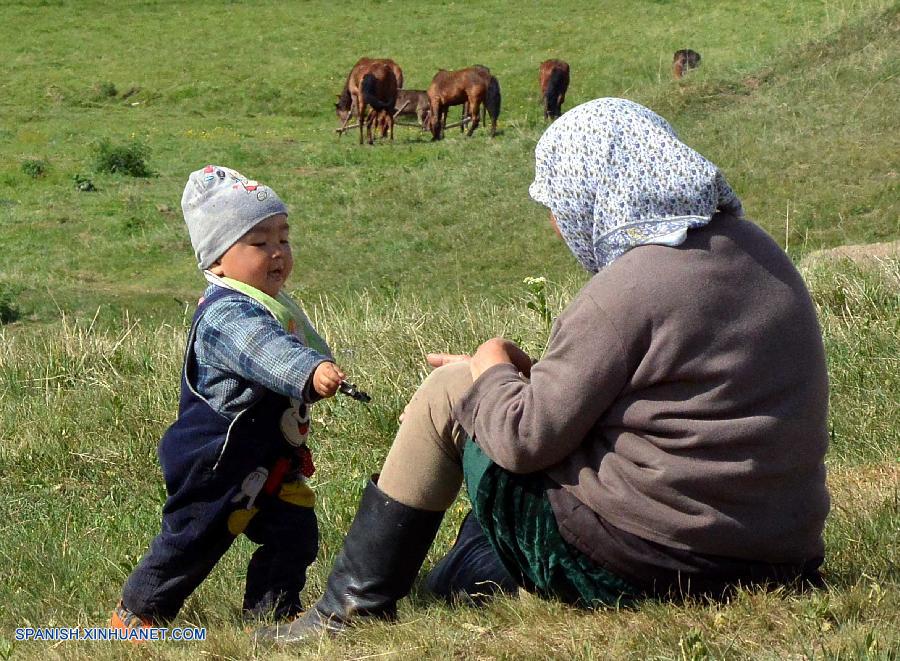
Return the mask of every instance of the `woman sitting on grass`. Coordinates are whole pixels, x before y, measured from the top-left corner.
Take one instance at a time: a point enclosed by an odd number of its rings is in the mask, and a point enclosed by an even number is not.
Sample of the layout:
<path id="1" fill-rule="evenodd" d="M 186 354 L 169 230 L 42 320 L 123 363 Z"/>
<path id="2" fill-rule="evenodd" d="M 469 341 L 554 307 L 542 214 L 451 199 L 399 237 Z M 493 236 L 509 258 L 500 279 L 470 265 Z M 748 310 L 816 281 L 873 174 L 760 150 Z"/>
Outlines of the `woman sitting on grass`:
<path id="1" fill-rule="evenodd" d="M 679 141 L 669 124 L 646 108 L 623 99 L 598 99 L 569 111 L 547 129 L 536 147 L 536 175 L 529 194 L 550 210 L 552 222 L 576 258 L 593 276 L 556 321 L 545 354 L 535 363 L 511 341 L 494 337 L 470 355 L 430 354 L 435 370 L 412 397 L 380 476 L 369 483 L 320 601 L 291 624 L 262 630 L 258 637 L 292 641 L 342 628 L 362 617 L 395 617 L 397 601 L 408 593 L 443 517 L 465 480 L 473 511 L 453 549 L 428 580 L 439 594 L 475 594 L 483 581 L 511 585 L 584 606 L 627 604 L 646 597 L 723 596 L 736 585 L 777 585 L 817 579 L 824 552 L 822 533 L 830 502 L 825 482 L 827 373 L 820 331 L 808 290 L 788 257 L 763 230 L 743 217 L 740 203 L 716 166 Z"/>

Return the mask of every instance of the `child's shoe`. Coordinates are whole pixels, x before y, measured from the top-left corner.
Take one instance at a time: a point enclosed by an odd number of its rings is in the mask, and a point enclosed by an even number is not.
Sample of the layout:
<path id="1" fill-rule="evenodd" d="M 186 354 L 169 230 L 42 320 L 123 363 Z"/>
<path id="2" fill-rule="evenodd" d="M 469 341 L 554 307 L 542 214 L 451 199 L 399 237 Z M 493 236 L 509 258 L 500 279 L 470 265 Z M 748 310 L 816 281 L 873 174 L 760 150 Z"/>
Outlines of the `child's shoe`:
<path id="1" fill-rule="evenodd" d="M 126 632 L 132 629 L 151 628 L 155 626 L 153 622 L 150 618 L 142 618 L 125 607 L 122 601 L 119 601 L 114 610 L 111 617 L 110 624 L 111 628 L 121 631 Z"/>

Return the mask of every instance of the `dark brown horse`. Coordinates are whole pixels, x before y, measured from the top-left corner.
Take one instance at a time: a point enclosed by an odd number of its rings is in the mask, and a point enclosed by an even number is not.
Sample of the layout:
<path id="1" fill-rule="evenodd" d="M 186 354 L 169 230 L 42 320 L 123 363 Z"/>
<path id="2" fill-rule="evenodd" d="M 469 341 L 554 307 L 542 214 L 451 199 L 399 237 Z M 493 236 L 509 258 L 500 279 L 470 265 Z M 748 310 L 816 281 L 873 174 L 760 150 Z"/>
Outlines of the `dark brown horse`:
<path id="1" fill-rule="evenodd" d="M 699 67 L 701 58 L 700 54 L 690 49 L 683 49 L 675 52 L 673 58 L 673 78 L 680 79 L 689 70 Z"/>
<path id="2" fill-rule="evenodd" d="M 361 58 L 355 65 L 348 76 L 343 90 L 336 105 L 336 114 L 343 120 L 342 129 L 346 126 L 356 109 L 359 117 L 359 142 L 363 145 L 363 125 L 366 125 L 369 145 L 373 143 L 372 126 L 376 121 L 382 128 L 383 135 L 389 131 L 393 141 L 393 115 L 398 90 L 402 83 L 402 70 L 393 60 L 383 59 Z M 367 107 L 372 109 L 367 114 Z"/>
<path id="3" fill-rule="evenodd" d="M 485 67 L 477 66 L 454 71 L 439 70 L 432 80 L 427 92 L 431 106 L 429 121 L 434 141 L 441 138 L 449 106 L 466 104 L 471 118 L 468 134 L 470 137 L 478 125 L 480 117 L 480 108 L 483 103 L 491 120 L 491 137 L 496 134 L 496 125 L 500 110 L 501 99 L 499 82 Z"/>
<path id="4" fill-rule="evenodd" d="M 570 68 L 567 62 L 557 59 L 549 59 L 541 63 L 539 73 L 539 80 L 544 111 L 544 117 L 554 119 L 562 114 L 561 107 L 565 99 L 565 95 L 570 81 Z"/>

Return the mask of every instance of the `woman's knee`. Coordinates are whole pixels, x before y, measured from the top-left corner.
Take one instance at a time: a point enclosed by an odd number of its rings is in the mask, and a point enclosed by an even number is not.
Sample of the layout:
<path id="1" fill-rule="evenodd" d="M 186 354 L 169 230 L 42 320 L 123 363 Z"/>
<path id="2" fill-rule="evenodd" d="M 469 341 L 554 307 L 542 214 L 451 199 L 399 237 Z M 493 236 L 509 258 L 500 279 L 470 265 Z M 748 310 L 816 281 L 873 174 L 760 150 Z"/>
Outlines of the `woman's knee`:
<path id="1" fill-rule="evenodd" d="M 454 457 L 461 455 L 458 448 L 461 429 L 452 417 L 452 409 L 455 404 L 472 384 L 468 363 L 452 363 L 436 369 L 424 380 L 404 410 L 403 420 L 398 437 L 405 439 L 415 439 L 418 443 L 427 438 L 437 443 L 445 454 Z"/>
<path id="2" fill-rule="evenodd" d="M 443 403 L 448 401 L 454 404 L 472 384 L 472 380 L 468 362 L 459 362 L 445 365 L 433 370 L 423 382 L 416 393 L 416 397 L 421 397 L 429 400 Z"/>

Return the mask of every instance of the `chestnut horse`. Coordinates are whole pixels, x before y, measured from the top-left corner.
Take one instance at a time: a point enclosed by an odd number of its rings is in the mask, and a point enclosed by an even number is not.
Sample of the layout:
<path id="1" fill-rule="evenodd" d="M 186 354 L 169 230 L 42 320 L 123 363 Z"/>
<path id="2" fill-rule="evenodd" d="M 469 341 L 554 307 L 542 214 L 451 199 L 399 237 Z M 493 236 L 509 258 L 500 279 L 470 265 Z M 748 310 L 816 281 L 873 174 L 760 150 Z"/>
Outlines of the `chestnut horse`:
<path id="1" fill-rule="evenodd" d="M 565 95 L 570 81 L 570 68 L 567 62 L 557 59 L 549 59 L 541 63 L 539 73 L 539 80 L 544 111 L 544 117 L 554 119 L 562 114 L 561 107 L 565 99 Z"/>
<path id="2" fill-rule="evenodd" d="M 693 69 L 699 67 L 701 58 L 700 54 L 690 49 L 683 49 L 675 52 L 673 58 L 673 78 L 680 79 L 689 69 Z"/>
<path id="3" fill-rule="evenodd" d="M 389 129 L 393 141 L 393 114 L 398 90 L 403 80 L 402 69 L 391 59 L 375 59 L 363 57 L 356 63 L 348 76 L 343 90 L 336 105 L 336 113 L 343 121 L 342 128 L 346 127 L 355 109 L 359 117 L 359 142 L 363 145 L 363 125 L 366 125 L 369 145 L 373 143 L 372 126 L 377 120 L 385 135 Z M 367 114 L 367 106 L 371 106 L 372 112 Z"/>
<path id="4" fill-rule="evenodd" d="M 496 125 L 500 110 L 501 97 L 499 83 L 496 78 L 485 67 L 477 66 L 454 71 L 439 70 L 432 80 L 427 91 L 431 106 L 431 110 L 429 119 L 433 140 L 441 139 L 449 107 L 455 105 L 466 104 L 471 118 L 468 136 L 472 134 L 479 124 L 480 114 L 480 107 L 483 103 L 491 120 L 491 136 L 496 135 Z"/>

